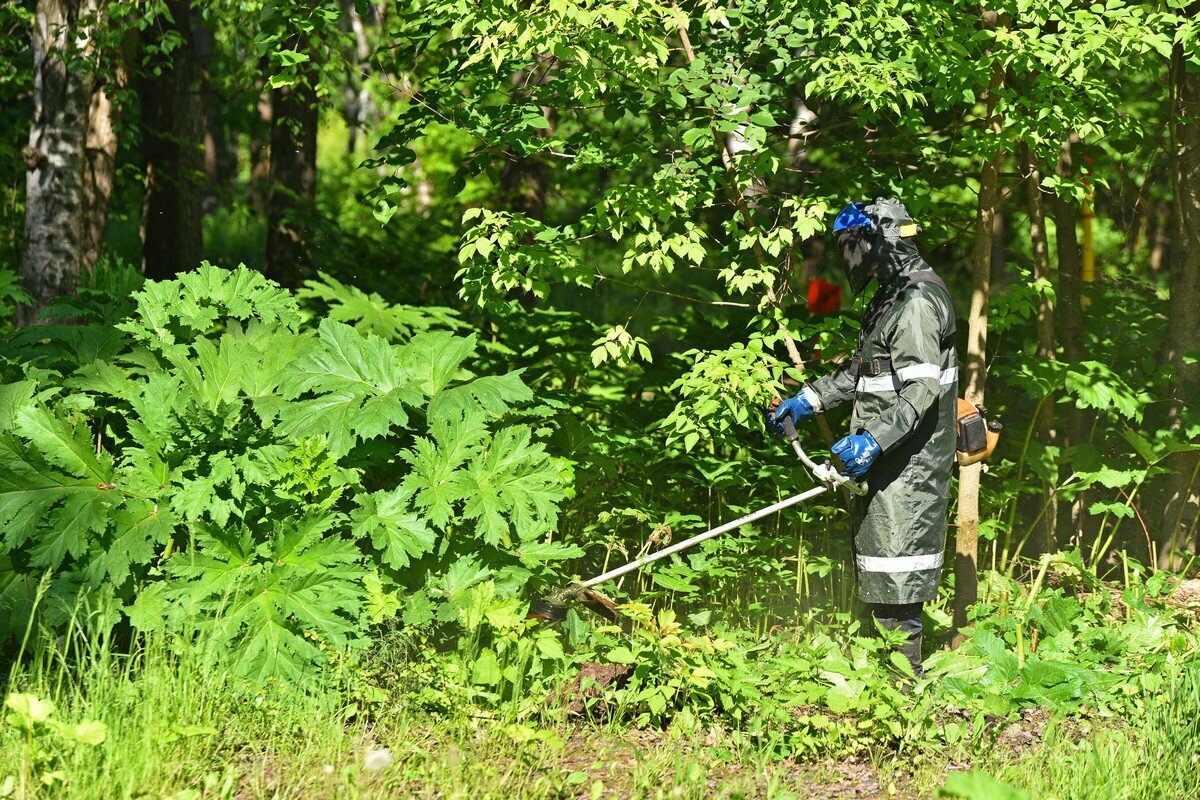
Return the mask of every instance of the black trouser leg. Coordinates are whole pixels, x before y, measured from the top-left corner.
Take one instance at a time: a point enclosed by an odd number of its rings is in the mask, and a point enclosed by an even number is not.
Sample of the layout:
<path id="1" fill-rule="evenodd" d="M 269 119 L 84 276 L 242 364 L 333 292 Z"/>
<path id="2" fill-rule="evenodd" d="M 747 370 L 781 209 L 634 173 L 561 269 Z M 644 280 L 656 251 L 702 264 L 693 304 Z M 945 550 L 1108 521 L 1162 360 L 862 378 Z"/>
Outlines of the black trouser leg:
<path id="1" fill-rule="evenodd" d="M 923 677 L 922 654 L 922 616 L 923 602 L 905 604 L 870 604 L 871 616 L 885 629 L 902 631 L 908 635 L 907 641 L 898 647 L 898 651 L 908 659 L 917 678 Z"/>

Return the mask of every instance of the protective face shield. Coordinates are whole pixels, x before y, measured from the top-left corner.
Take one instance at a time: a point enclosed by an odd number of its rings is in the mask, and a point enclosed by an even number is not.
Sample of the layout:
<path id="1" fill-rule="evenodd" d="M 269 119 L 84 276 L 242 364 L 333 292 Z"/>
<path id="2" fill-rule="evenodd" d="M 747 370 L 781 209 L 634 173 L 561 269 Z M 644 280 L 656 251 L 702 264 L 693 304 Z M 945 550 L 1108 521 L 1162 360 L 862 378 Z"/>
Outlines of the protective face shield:
<path id="1" fill-rule="evenodd" d="M 873 276 L 883 283 L 892 278 L 897 267 L 910 257 L 916 257 L 915 247 L 910 240 L 919 230 L 900 201 L 894 198 L 877 198 L 873 204 L 855 202 L 845 207 L 835 220 L 833 230 L 849 284 L 854 295 L 859 295 Z"/>
<path id="2" fill-rule="evenodd" d="M 875 237 L 872 221 L 867 217 L 864 211 L 865 203 L 857 202 L 849 205 L 839 214 L 834 223 L 834 234 L 841 256 L 844 269 L 853 294 L 859 295 L 870 280 L 873 270 L 871 259 L 872 241 Z"/>

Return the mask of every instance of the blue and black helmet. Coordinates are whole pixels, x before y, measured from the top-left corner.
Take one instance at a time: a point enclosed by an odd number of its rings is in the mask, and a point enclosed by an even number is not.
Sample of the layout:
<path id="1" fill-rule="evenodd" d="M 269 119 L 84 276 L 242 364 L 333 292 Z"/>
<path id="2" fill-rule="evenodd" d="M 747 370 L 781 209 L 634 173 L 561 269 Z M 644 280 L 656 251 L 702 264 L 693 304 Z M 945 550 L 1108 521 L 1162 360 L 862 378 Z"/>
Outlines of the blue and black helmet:
<path id="1" fill-rule="evenodd" d="M 866 228 L 882 235 L 890 241 L 915 236 L 919 231 L 919 227 L 912 219 L 903 203 L 895 198 L 877 198 L 874 203 L 868 204 L 863 201 L 852 202 L 843 209 L 834 220 L 833 230 L 835 234 L 854 228 Z"/>

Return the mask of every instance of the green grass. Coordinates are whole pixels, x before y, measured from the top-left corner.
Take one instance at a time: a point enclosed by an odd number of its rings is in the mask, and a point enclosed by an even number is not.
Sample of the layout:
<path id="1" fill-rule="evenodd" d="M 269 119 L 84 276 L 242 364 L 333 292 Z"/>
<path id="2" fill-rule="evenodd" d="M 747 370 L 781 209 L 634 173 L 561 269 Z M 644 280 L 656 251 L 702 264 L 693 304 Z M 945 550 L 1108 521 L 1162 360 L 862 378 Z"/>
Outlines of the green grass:
<path id="1" fill-rule="evenodd" d="M 361 664 L 334 669 L 323 691 L 304 693 L 282 684 L 252 686 L 223 669 L 223 654 L 187 638 L 151 635 L 134 646 L 86 635 L 74 624 L 63 637 L 35 639 L 8 677 L 3 694 L 28 693 L 55 704 L 53 715 L 30 731 L 13 724 L 16 714 L 0 727 L 0 798 L 169 798 L 175 800 L 278 798 L 566 798 L 710 798 L 935 797 L 950 771 L 961 773 L 950 784 L 971 800 L 1054 798 L 1061 800 L 1172 800 L 1196 797 L 1200 775 L 1200 668 L 1180 670 L 1138 720 L 1068 718 L 1052 722 L 1044 739 L 1018 755 L 988 740 L 953 748 L 919 745 L 900 752 L 882 747 L 855 757 L 814 761 L 785 758 L 713 723 L 636 730 L 618 721 L 599 724 L 564 721 L 546 713 L 518 722 L 500 712 L 465 706 L 438 715 L 418 708 L 414 686 L 392 685 L 386 700 L 365 687 Z M 385 639 L 372 653 L 376 662 L 423 656 L 430 651 L 407 651 Z M 85 737 L 74 726 L 84 722 L 102 723 L 106 736 L 98 745 L 72 739 Z M 371 758 L 391 762 L 376 770 L 369 767 Z"/>
<path id="2" fill-rule="evenodd" d="M 391 798 L 395 797 L 530 798 L 555 797 L 792 797 L 797 764 L 770 762 L 765 754 L 730 746 L 712 731 L 706 737 L 678 739 L 663 731 L 628 731 L 562 722 L 535 729 L 467 710 L 446 717 L 408 710 L 401 698 L 373 708 L 371 717 L 357 715 L 353 694 L 335 687 L 320 695 L 298 693 L 283 685 L 256 688 L 238 681 L 221 667 L 219 655 L 154 637 L 130 656 L 121 656 L 107 641 L 76 637 L 38 643 L 22 668 L 10 676 L 5 693 L 26 692 L 55 703 L 54 718 L 72 726 L 85 720 L 104 724 L 107 734 L 101 745 L 71 744 L 42 725 L 30 738 L 9 723 L 0 734 L 0 796 L 76 799 L 143 797 L 195 800 L 199 798 Z M 395 761 L 377 772 L 367 768 L 368 754 L 387 749 Z"/>
<path id="3" fill-rule="evenodd" d="M 1078 741 L 1067 731 L 1056 729 L 1048 738 L 1044 748 L 1045 758 L 1037 760 L 1038 769 L 1030 769 L 1028 765 L 1012 765 L 1001 771 L 1000 776 L 1037 798 L 1054 796 L 1066 800 L 1114 800 L 1118 798 L 1137 798 L 1169 800 L 1200 797 L 1200 669 L 1193 667 L 1171 682 L 1161 695 L 1160 702 L 1150 707 L 1145 725 L 1099 731 Z"/>
<path id="4" fill-rule="evenodd" d="M 1060 723 L 1050 727 L 1042 744 L 1024 757 L 1004 763 L 983 764 L 983 769 L 950 779 L 944 792 L 949 796 L 975 800 L 1031 800 L 1050 797 L 1059 800 L 1187 800 L 1200 797 L 1200 668 L 1193 665 L 1171 680 L 1156 702 L 1148 707 L 1147 718 L 1137 726 L 1123 722 L 1080 728 L 1079 724 Z"/>

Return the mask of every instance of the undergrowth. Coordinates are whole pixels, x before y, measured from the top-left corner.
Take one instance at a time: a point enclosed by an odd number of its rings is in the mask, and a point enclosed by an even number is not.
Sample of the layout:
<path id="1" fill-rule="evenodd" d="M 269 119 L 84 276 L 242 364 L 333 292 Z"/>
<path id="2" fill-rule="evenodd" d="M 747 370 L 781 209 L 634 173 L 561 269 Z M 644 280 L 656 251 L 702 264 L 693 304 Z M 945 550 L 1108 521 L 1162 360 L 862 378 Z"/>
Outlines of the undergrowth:
<path id="1" fill-rule="evenodd" d="M 1200 696 L 1195 618 L 1138 579 L 1123 587 L 1070 584 L 1067 569 L 1036 597 L 1020 584 L 978 618 L 963 648 L 931 654 L 927 679 L 914 682 L 878 639 L 816 627 L 756 637 L 744 631 L 686 629 L 668 612 L 625 606 L 637 624 L 630 633 L 574 615 L 563 630 L 524 620 L 518 602 L 478 593 L 462 614 L 459 642 L 447 649 L 409 631 L 380 632 L 374 649 L 331 659 L 319 691 L 282 680 L 249 681 L 230 668 L 231 654 L 216 641 L 180 634 L 149 632 L 124 645 L 111 639 L 82 606 L 59 637 L 30 635 L 29 649 L 7 682 L 8 720 L 0 740 L 0 763 L 11 764 L 0 788 L 16 797 L 377 797 L 505 793 L 512 797 L 607 796 L 794 796 L 794 781 L 830 758 L 874 758 L 904 795 L 927 796 L 929 769 L 971 763 L 994 772 L 956 776 L 947 791 L 1011 785 L 1014 797 L 1185 797 L 1170 790 L 1197 768 L 1184 754 L 1194 744 Z M 624 679 L 591 694 L 579 715 L 568 714 L 562 686 L 574 670 L 595 659 L 631 668 Z M 1044 740 L 1015 764 L 998 741 L 1003 730 L 1030 709 L 1045 709 L 1052 719 Z M 1153 792 L 1120 794 L 1132 779 L 1122 761 L 1132 752 L 1146 768 L 1161 760 Z M 630 761 L 628 771 L 599 769 L 604 758 Z M 1074 778 L 1084 766 L 1098 776 L 1092 783 Z"/>

